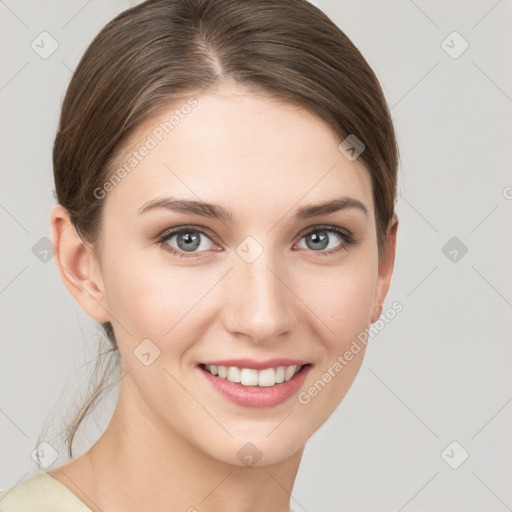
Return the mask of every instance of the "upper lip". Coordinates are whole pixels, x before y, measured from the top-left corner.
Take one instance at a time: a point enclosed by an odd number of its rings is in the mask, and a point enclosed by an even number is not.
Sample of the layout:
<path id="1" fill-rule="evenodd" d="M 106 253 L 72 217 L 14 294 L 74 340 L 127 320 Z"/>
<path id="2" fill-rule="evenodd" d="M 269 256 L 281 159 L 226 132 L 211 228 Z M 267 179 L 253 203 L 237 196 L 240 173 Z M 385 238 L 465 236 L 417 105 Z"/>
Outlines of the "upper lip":
<path id="1" fill-rule="evenodd" d="M 280 366 L 294 366 L 292 365 L 302 366 L 310 363 L 307 361 L 289 358 L 276 358 L 264 361 L 258 361 L 251 359 L 240 359 L 218 360 L 213 360 L 202 362 L 203 365 L 213 365 L 231 367 L 246 368 L 260 370 L 271 368 L 276 368 Z"/>

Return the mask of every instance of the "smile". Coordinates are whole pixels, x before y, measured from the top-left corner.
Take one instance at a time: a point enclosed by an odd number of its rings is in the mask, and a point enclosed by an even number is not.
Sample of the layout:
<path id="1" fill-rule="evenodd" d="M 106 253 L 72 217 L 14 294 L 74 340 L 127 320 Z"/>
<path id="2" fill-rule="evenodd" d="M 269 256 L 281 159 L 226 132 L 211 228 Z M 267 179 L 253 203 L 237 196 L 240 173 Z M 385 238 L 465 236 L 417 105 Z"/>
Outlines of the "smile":
<path id="1" fill-rule="evenodd" d="M 250 360 L 241 360 L 219 361 L 198 364 L 197 368 L 202 376 L 216 393 L 239 406 L 252 408 L 273 407 L 283 403 L 292 398 L 301 388 L 312 364 L 307 362 L 289 359 L 277 359 L 263 363 Z"/>
<path id="2" fill-rule="evenodd" d="M 245 386 L 252 386 L 269 387 L 286 382 L 293 378 L 296 374 L 300 372 L 304 365 L 299 365 L 281 366 L 259 370 L 251 368 L 242 368 L 234 366 L 223 366 L 213 365 L 204 365 L 203 368 L 211 374 L 220 378 L 233 383 L 239 383 Z"/>

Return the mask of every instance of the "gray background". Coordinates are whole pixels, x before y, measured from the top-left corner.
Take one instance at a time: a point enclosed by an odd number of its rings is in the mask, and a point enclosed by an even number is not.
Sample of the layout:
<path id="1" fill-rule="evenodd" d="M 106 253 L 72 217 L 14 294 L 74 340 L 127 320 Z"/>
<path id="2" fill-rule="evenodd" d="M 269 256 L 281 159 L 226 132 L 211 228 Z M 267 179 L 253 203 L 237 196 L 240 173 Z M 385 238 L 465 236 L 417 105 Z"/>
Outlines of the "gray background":
<path id="1" fill-rule="evenodd" d="M 512 84 L 510 50 L 512 46 L 512 0 L 446 1 L 319 0 L 314 3 L 324 10 L 356 44 L 376 73 L 385 91 L 397 130 L 402 157 L 397 212 L 400 220 L 395 273 L 384 309 L 398 299 L 405 309 L 372 339 L 358 378 L 337 410 L 308 443 L 292 496 L 292 508 L 297 511 L 512 511 L 512 378 L 511 374 L 512 292 L 512 203 L 511 142 Z M 45 424 L 51 426 L 45 440 L 57 447 L 55 428 L 85 394 L 98 340 L 96 327 L 80 310 L 61 282 L 52 259 L 40 262 L 32 248 L 49 234 L 48 216 L 54 203 L 51 153 L 61 102 L 73 70 L 90 41 L 113 16 L 136 2 L 125 1 L 73 0 L 30 1 L 0 0 L 1 68 L 0 87 L 2 160 L 0 206 L 2 238 L 0 287 L 1 323 L 0 411 L 1 445 L 0 489 L 8 488 L 39 468 L 30 455 Z M 117 393 L 115 388 L 109 399 L 87 423 L 75 446 L 77 456 L 95 441 L 109 421 Z M 44 60 L 30 45 L 45 30 L 59 43 L 56 51 Z M 452 36 L 442 43 L 455 30 L 470 46 L 455 59 L 464 41 Z M 449 464 L 457 464 L 464 449 L 470 457 L 455 470 Z M 63 448 L 59 446 L 59 464 L 67 459 Z M 442 456 L 444 449 L 455 440 L 458 444 Z"/>

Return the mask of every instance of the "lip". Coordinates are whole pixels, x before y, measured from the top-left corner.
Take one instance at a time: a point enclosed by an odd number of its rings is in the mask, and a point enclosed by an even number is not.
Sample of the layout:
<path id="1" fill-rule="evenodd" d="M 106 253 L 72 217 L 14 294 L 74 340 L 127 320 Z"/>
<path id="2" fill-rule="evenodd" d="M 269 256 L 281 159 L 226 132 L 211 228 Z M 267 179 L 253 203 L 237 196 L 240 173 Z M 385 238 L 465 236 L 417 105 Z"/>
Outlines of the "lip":
<path id="1" fill-rule="evenodd" d="M 308 373 L 312 366 L 310 363 L 302 363 L 303 369 L 287 381 L 270 387 L 250 386 L 245 386 L 239 383 L 233 383 L 225 379 L 214 376 L 200 366 L 196 367 L 212 388 L 225 398 L 240 406 L 250 408 L 265 408 L 274 407 L 283 403 L 295 395 L 302 385 Z M 245 368 L 262 369 L 277 366 L 285 366 L 297 364 L 293 362 L 289 364 L 280 364 L 284 361 L 295 361 L 286 359 L 278 359 L 270 361 L 258 363 L 252 360 L 252 365 L 258 364 L 260 367 L 247 366 L 248 360 L 234 360 L 217 362 L 209 362 L 203 364 L 218 364 L 226 366 L 236 366 Z"/>
<path id="2" fill-rule="evenodd" d="M 260 370 L 271 368 L 276 368 L 280 366 L 293 366 L 291 365 L 303 366 L 309 364 L 309 361 L 286 358 L 275 358 L 267 361 L 258 361 L 250 359 L 233 359 L 225 360 L 205 361 L 200 364 L 210 365 L 225 366 L 227 367 L 232 366 L 240 368 L 244 368 Z"/>

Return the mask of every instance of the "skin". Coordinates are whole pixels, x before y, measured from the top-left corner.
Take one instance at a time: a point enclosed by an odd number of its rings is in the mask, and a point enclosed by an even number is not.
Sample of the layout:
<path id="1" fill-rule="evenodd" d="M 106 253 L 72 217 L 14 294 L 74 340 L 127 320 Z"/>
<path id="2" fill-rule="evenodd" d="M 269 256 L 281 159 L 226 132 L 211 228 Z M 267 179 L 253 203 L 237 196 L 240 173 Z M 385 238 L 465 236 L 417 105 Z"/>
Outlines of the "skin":
<path id="1" fill-rule="evenodd" d="M 338 149 L 340 140 L 322 120 L 304 110 L 253 93 L 231 84 L 197 97 L 198 105 L 105 197 L 99 259 L 77 235 L 64 208 L 58 204 L 52 212 L 51 225 L 58 269 L 65 285 L 89 317 L 101 322 L 112 321 L 124 367 L 119 398 L 112 420 L 101 438 L 83 455 L 49 472 L 95 511 L 193 511 L 289 511 L 290 495 L 306 442 L 338 406 L 357 375 L 364 356 L 364 347 L 307 405 L 299 403 L 296 395 L 276 407 L 253 409 L 232 404 L 210 387 L 196 365 L 208 359 L 293 357 L 310 361 L 313 365 L 301 390 L 307 390 L 349 347 L 358 334 L 378 319 L 392 276 L 398 220 L 394 218 L 388 229 L 389 250 L 379 262 L 371 179 L 361 160 L 349 161 Z M 150 200 L 166 196 L 215 203 L 233 211 L 234 223 L 161 209 L 139 214 L 138 210 Z M 191 224 L 208 230 L 194 256 L 179 258 L 167 252 L 155 238 L 167 229 Z M 368 215 L 354 208 L 300 221 L 293 216 L 297 208 L 330 200 L 343 194 L 357 199 L 367 207 Z M 345 243 L 329 230 L 329 248 L 311 249 L 305 236 L 324 223 L 350 231 L 358 241 L 338 254 L 322 255 Z M 153 129 L 175 109 L 174 105 L 139 128 L 126 150 L 138 149 Z M 147 367 L 132 353 L 148 337 L 160 350 L 160 356 Z M 248 235 L 257 240 L 264 252 L 250 264 L 235 251 Z M 249 441 L 263 454 L 256 466 L 246 468 L 236 454 Z M 176 237 L 166 243 L 180 250 Z"/>

